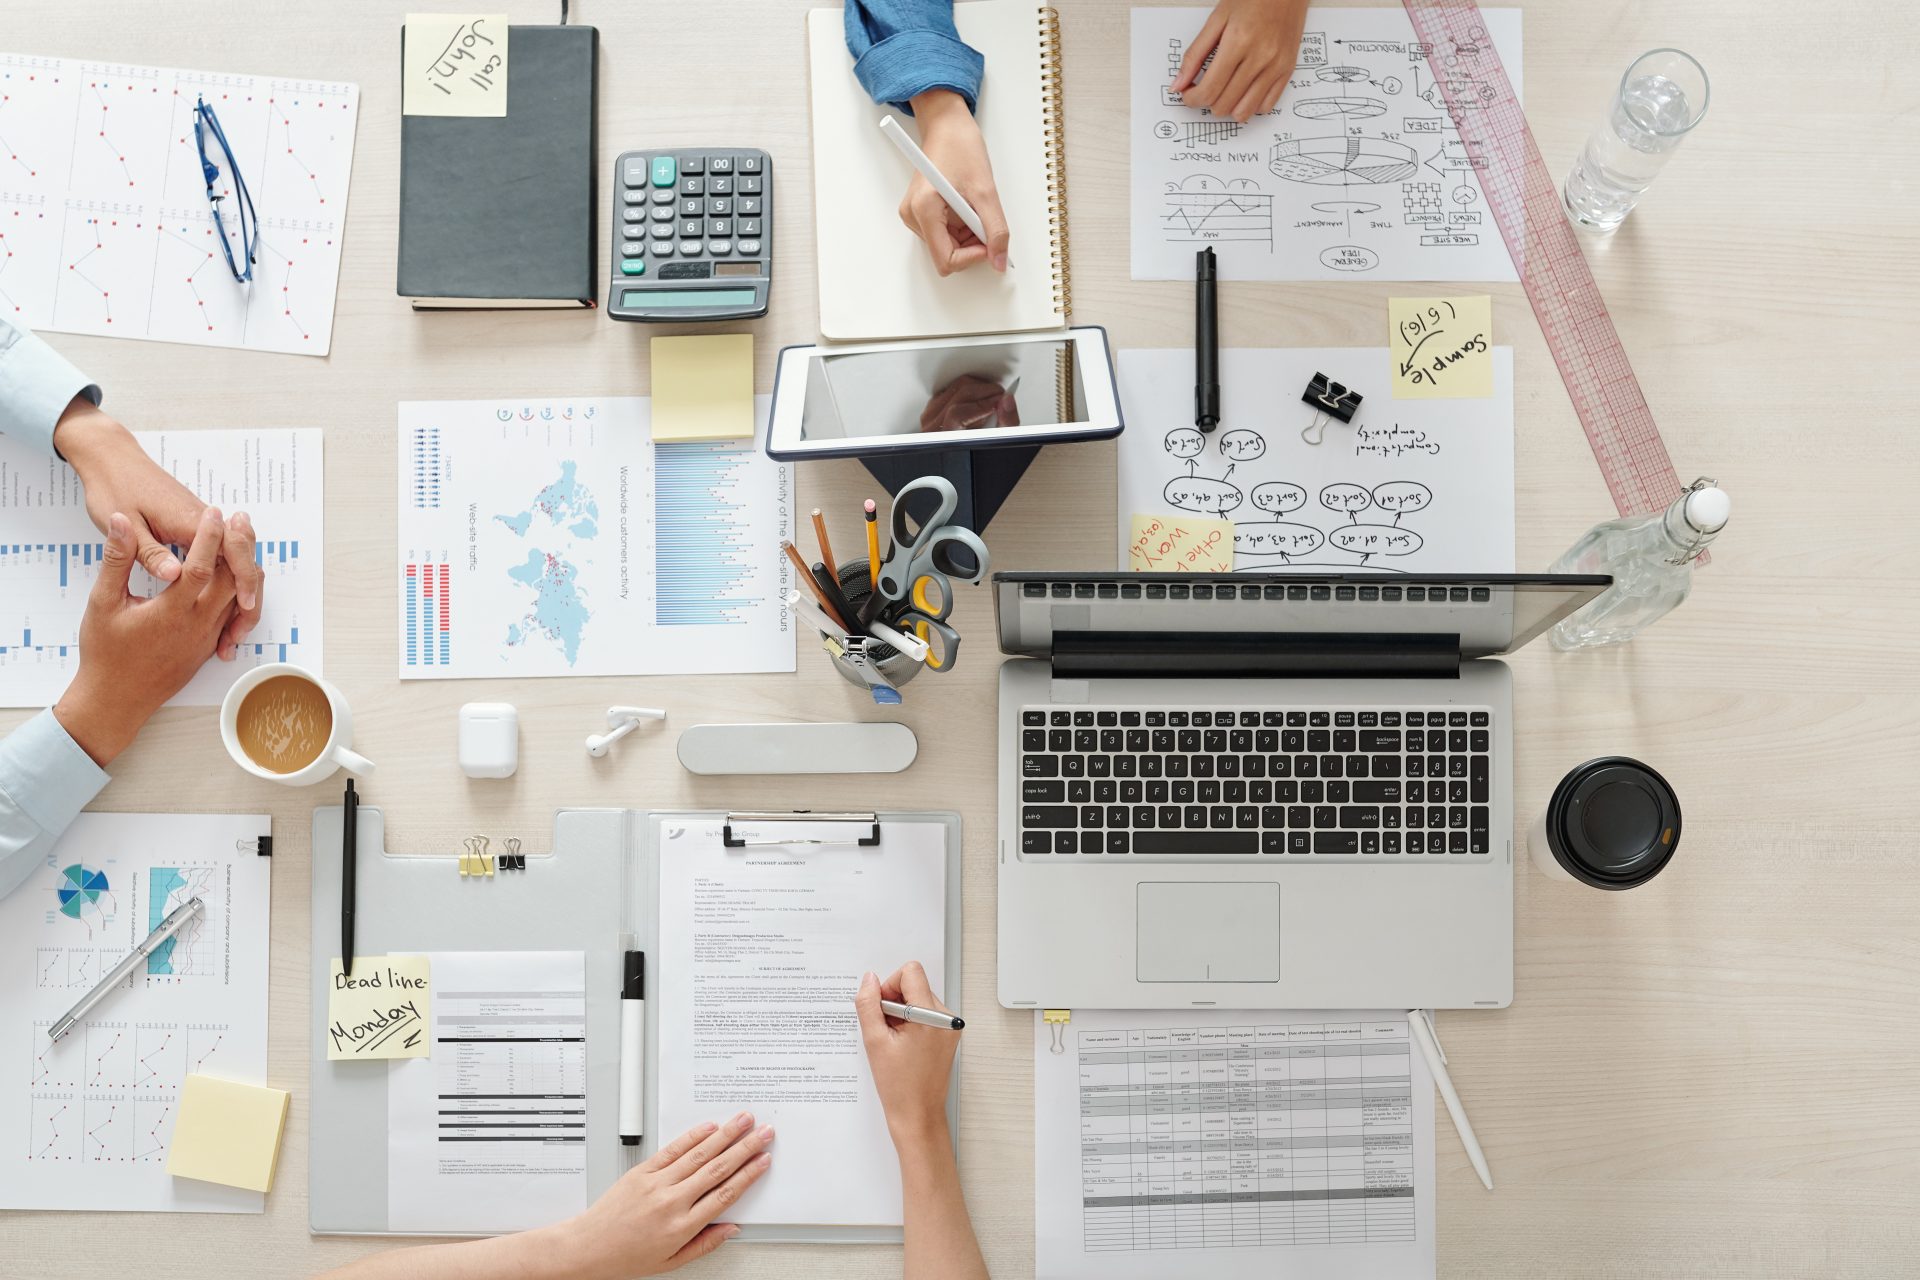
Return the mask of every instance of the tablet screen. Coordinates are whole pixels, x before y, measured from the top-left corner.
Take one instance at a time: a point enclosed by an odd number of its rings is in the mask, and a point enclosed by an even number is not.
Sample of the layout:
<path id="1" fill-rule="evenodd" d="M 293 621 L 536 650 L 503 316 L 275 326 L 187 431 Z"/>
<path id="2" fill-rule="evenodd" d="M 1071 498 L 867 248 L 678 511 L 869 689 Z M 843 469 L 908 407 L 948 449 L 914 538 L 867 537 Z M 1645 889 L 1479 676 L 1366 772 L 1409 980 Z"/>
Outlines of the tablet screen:
<path id="1" fill-rule="evenodd" d="M 848 441 L 886 437 L 922 436 L 1016 426 L 1085 425 L 1089 416 L 1085 396 L 1085 371 L 1078 368 L 1080 343 L 1050 336 L 1029 341 L 900 348 L 813 356 L 800 430 L 803 442 Z"/>

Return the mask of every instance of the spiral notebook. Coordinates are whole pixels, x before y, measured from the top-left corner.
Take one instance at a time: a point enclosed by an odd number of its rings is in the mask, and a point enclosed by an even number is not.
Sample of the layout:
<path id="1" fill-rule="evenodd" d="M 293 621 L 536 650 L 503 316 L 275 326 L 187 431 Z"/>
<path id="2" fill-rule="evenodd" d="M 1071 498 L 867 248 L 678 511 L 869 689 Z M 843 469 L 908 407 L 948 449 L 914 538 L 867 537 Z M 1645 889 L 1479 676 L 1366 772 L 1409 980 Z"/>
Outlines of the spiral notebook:
<path id="1" fill-rule="evenodd" d="M 840 8 L 809 12 L 814 169 L 821 334 L 832 341 L 931 337 L 1058 328 L 1066 323 L 1071 309 L 1058 20 L 1055 10 L 1023 0 L 977 0 L 954 6 L 959 36 L 984 56 L 987 70 L 975 113 L 988 146 L 1010 233 L 1010 270 L 1003 275 L 981 267 L 942 280 L 931 264 L 923 245 L 902 223 L 896 211 L 914 171 L 878 129 L 879 119 L 893 109 L 872 102 L 854 75 Z"/>

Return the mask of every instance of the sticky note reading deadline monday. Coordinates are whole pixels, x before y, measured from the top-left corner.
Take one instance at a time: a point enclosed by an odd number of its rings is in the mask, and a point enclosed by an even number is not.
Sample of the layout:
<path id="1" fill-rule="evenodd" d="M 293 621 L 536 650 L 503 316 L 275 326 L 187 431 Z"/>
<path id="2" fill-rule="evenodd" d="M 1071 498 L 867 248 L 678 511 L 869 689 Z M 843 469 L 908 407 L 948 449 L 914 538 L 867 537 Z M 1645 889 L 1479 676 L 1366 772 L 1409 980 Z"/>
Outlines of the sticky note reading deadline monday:
<path id="1" fill-rule="evenodd" d="M 356 957 L 353 975 L 347 976 L 338 957 L 331 964 L 327 1035 L 329 1060 L 368 1060 L 427 1057 L 430 1043 L 430 958 L 425 954 Z"/>
<path id="2" fill-rule="evenodd" d="M 413 116 L 506 117 L 508 108 L 508 20 L 506 14 L 463 14 L 409 13 L 405 18 L 403 41 L 403 114 Z"/>
<path id="3" fill-rule="evenodd" d="M 1458 298 L 1389 298 L 1389 353 L 1393 399 L 1486 398 L 1493 394 L 1492 319 L 1490 296 L 1471 296 Z"/>
<path id="4" fill-rule="evenodd" d="M 1129 545 L 1129 569 L 1142 572 L 1232 572 L 1235 564 L 1234 524 L 1230 521 L 1187 515 L 1136 513 L 1132 517 Z"/>
<path id="5" fill-rule="evenodd" d="M 752 334 L 655 337 L 650 342 L 651 383 L 651 432 L 654 442 L 751 439 L 755 431 Z"/>

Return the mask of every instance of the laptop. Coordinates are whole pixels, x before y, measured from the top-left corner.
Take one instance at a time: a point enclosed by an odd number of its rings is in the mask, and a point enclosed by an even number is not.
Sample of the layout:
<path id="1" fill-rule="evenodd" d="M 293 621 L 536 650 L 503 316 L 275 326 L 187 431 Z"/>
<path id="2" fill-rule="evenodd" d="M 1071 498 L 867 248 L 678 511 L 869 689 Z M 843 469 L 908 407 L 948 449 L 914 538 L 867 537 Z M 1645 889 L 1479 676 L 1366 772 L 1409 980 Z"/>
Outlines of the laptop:
<path id="1" fill-rule="evenodd" d="M 1609 576 L 1474 576 L 1252 573 L 1219 575 L 1009 572 L 992 577 L 1003 662 L 999 684 L 999 997 L 1005 1007 L 1160 1008 L 1502 1008 L 1513 1000 L 1512 678 L 1497 656 L 1523 645 L 1606 589 Z"/>

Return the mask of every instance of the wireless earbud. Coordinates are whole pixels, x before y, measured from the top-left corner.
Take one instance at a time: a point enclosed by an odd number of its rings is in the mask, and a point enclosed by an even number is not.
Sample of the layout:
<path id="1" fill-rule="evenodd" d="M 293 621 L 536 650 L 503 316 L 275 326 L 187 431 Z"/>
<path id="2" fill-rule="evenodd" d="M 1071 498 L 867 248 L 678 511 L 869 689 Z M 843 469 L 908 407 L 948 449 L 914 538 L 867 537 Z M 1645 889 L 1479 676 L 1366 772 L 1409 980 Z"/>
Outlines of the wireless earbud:
<path id="1" fill-rule="evenodd" d="M 613 743 L 633 732 L 646 720 L 665 720 L 668 714 L 662 709 L 628 706 L 612 706 L 607 711 L 608 733 L 589 735 L 585 740 L 585 747 L 592 758 L 603 758 Z"/>

